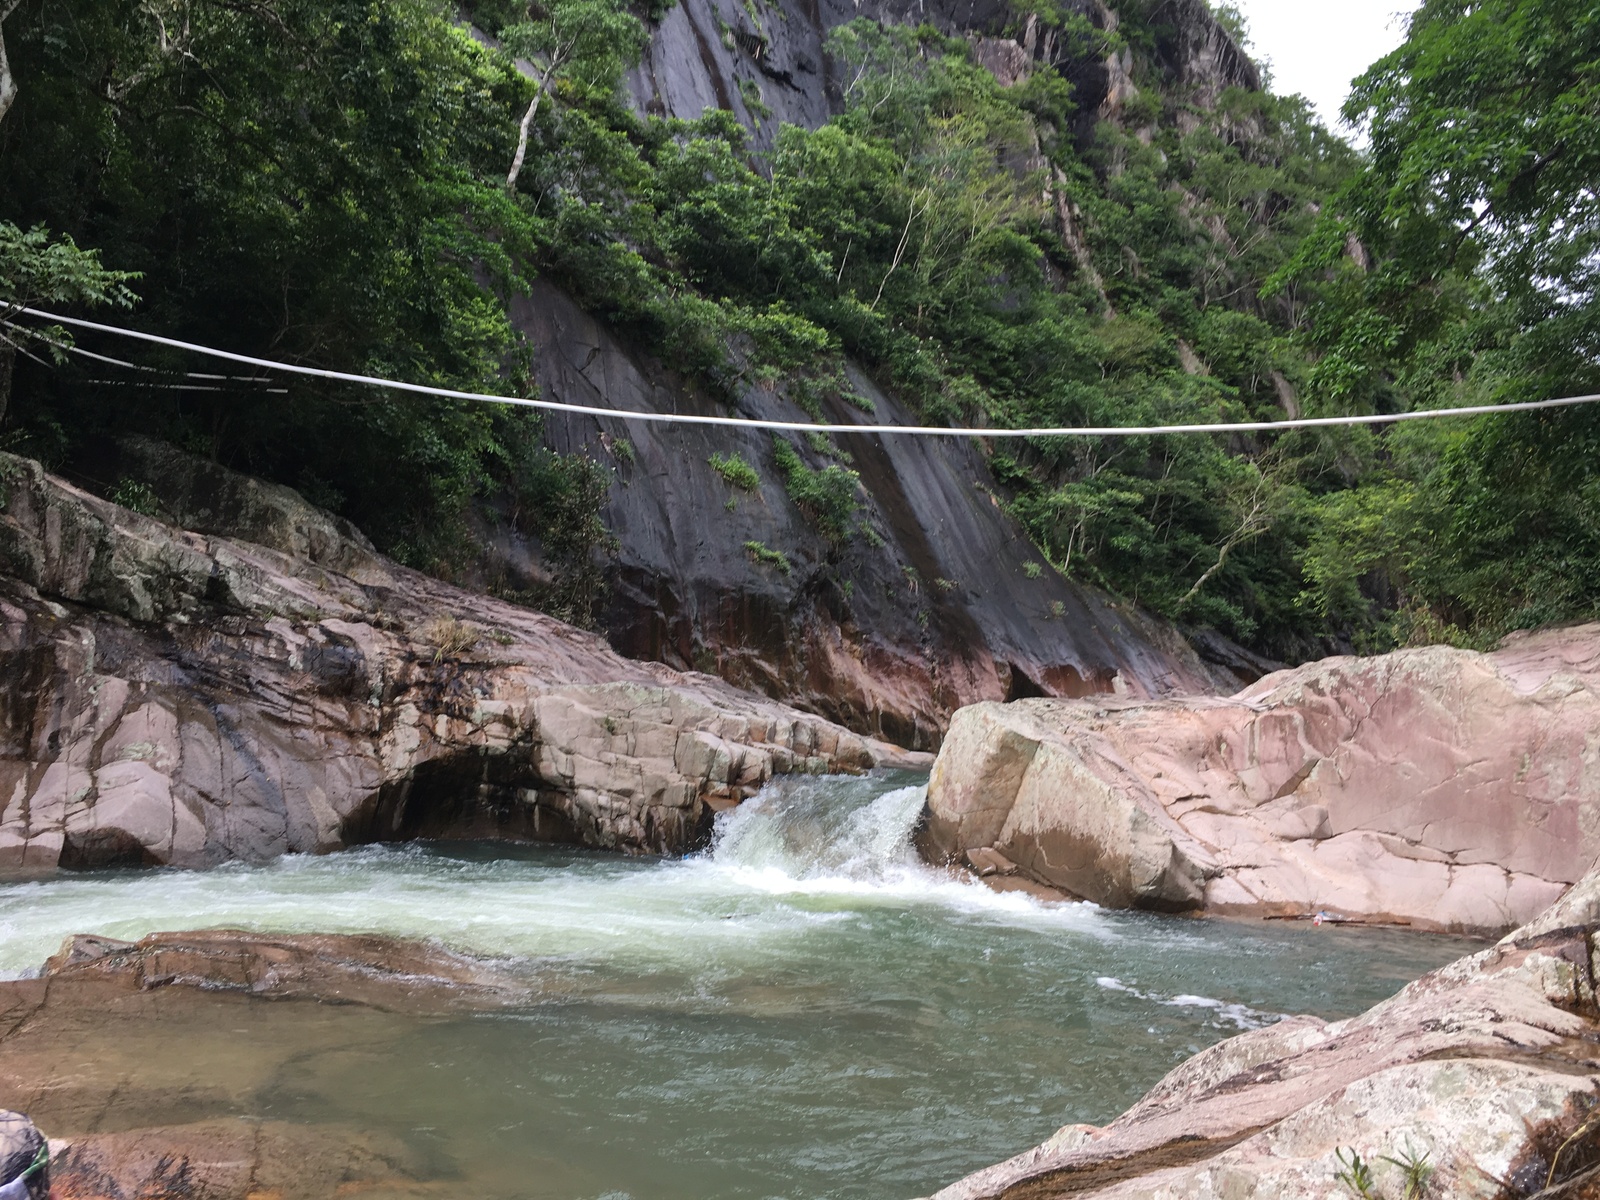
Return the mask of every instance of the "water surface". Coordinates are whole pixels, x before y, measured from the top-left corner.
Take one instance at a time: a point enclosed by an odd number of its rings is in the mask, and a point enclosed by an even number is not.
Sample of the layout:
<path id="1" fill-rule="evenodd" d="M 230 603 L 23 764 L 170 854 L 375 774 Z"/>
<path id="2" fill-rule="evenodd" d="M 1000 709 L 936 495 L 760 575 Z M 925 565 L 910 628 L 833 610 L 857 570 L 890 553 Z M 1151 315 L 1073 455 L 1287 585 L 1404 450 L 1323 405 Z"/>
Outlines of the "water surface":
<path id="1" fill-rule="evenodd" d="M 275 931 L 375 932 L 435 938 L 459 949 L 514 957 L 549 985 L 549 1000 L 514 1013 L 422 1019 L 281 1002 L 227 1009 L 227 1038 L 173 1019 L 101 1046 L 87 1032 L 81 1069 L 160 1057 L 185 1121 L 219 1113 L 374 1130 L 401 1140 L 476 1197 L 702 1200 L 913 1197 L 1041 1140 L 1066 1122 L 1109 1120 L 1180 1060 L 1219 1039 L 1294 1012 L 1350 1016 L 1475 944 L 1405 932 L 1162 918 L 997 894 L 920 866 L 908 846 L 924 791 L 901 778 L 788 780 L 723 818 L 711 853 L 683 861 L 627 859 L 552 847 L 452 844 L 381 847 L 198 872 L 106 872 L 0 885 L 0 973 L 29 974 L 74 931 L 133 938 L 149 931 L 227 927 Z M 149 1122 L 153 1100 L 131 1096 L 96 1119 L 113 1128 Z"/>

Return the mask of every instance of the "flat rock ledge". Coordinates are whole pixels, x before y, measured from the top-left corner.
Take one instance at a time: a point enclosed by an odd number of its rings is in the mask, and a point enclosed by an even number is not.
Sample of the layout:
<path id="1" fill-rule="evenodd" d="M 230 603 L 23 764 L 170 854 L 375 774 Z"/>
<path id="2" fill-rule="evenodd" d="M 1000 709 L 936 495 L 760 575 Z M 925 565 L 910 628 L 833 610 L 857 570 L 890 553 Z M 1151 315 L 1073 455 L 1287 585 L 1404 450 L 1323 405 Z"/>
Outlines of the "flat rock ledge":
<path id="1" fill-rule="evenodd" d="M 1034 700 L 976 705 L 958 712 L 933 769 L 921 849 L 931 860 L 960 863 L 994 880 L 1027 880 L 1109 906 L 1223 914 L 1390 922 L 1433 930 L 1501 934 L 1540 913 L 1600 859 L 1600 626 L 1589 625 L 1520 636 L 1487 655 L 1437 646 L 1369 658 L 1335 658 L 1272 675 L 1232 697 L 1174 701 Z"/>
<path id="2" fill-rule="evenodd" d="M 530 1003 L 549 994 L 512 961 L 487 960 L 458 953 L 432 942 L 375 935 L 273 934 L 227 929 L 151 934 L 133 943 L 94 935 L 75 935 L 44 965 L 43 978 L 47 984 L 108 983 L 120 989 L 144 992 L 163 987 L 189 987 L 211 992 L 234 992 L 270 999 L 304 999 L 416 1014 L 490 1010 Z M 25 1005 L 28 984 L 13 985 L 10 1005 Z"/>
<path id="3" fill-rule="evenodd" d="M 1331 1200 L 1358 1194 L 1338 1180 L 1342 1155 L 1357 1154 L 1372 1168 L 1378 1196 L 1407 1197 L 1402 1169 L 1388 1160 L 1425 1155 L 1435 1172 L 1424 1196 L 1499 1200 L 1527 1197 L 1570 1200 L 1600 1196 L 1600 1045 L 1594 971 L 1600 926 L 1600 872 L 1595 872 L 1544 915 L 1486 950 L 1428 974 L 1357 1018 L 1329 1023 L 1303 1015 L 1232 1038 L 1192 1057 L 1165 1077 L 1140 1102 L 1106 1126 L 1070 1125 L 1039 1146 L 936 1192 L 935 1200 L 1037 1200 L 1068 1196 L 1101 1200 Z"/>
<path id="4" fill-rule="evenodd" d="M 204 865 L 417 837 L 508 837 L 571 842 L 632 852 L 679 853 L 706 835 L 714 811 L 735 805 L 775 775 L 923 765 L 926 759 L 704 676 L 623 659 L 596 637 L 529 610 L 453 587 L 383 559 L 354 530 L 284 490 L 231 474 L 202 510 L 208 534 L 190 532 L 99 499 L 14 456 L 0 454 L 0 866 Z"/>

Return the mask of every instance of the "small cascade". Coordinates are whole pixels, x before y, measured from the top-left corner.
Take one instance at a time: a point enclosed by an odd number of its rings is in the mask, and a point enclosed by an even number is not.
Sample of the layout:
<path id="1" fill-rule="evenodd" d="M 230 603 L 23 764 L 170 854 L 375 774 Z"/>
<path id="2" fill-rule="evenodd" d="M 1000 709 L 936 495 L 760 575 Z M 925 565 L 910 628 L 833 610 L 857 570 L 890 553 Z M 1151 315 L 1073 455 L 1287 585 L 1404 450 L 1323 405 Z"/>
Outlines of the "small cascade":
<path id="1" fill-rule="evenodd" d="M 842 879 L 860 883 L 903 883 L 909 875 L 925 872 L 910 844 L 926 800 L 926 784 L 915 784 L 882 791 L 883 782 L 869 778 L 822 777 L 785 780 L 767 786 L 757 797 L 719 817 L 709 857 L 720 868 L 778 874 L 796 880 Z"/>

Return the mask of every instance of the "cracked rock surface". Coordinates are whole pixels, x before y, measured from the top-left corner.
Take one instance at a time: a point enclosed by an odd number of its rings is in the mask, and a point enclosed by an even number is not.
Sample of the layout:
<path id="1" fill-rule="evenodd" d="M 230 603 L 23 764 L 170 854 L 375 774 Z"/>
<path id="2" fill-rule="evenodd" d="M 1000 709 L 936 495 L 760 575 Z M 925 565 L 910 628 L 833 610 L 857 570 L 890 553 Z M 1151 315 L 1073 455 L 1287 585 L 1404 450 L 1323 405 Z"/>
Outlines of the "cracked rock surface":
<path id="1" fill-rule="evenodd" d="M 202 865 L 417 837 L 510 837 L 573 842 L 634 852 L 681 852 L 705 833 L 714 810 L 735 804 L 777 773 L 856 771 L 918 762 L 915 756 L 709 677 L 623 659 L 600 639 L 534 612 L 450 586 L 382 559 L 352 531 L 289 493 L 234 476 L 235 497 L 211 497 L 229 511 L 205 511 L 207 529 L 228 529 L 230 510 L 251 539 L 188 532 L 101 500 L 49 475 L 30 460 L 0 457 L 0 866 L 45 868 L 130 864 Z"/>
<path id="2" fill-rule="evenodd" d="M 1029 700 L 975 705 L 957 714 L 932 773 L 924 853 L 947 861 L 989 847 L 1035 881 L 1111 906 L 1227 914 L 1393 921 L 1430 929 L 1501 933 L 1539 914 L 1595 863 L 1600 848 L 1600 625 L 1520 635 L 1488 655 L 1437 646 L 1371 658 L 1335 658 L 1272 675 L 1232 697 L 1149 702 Z"/>

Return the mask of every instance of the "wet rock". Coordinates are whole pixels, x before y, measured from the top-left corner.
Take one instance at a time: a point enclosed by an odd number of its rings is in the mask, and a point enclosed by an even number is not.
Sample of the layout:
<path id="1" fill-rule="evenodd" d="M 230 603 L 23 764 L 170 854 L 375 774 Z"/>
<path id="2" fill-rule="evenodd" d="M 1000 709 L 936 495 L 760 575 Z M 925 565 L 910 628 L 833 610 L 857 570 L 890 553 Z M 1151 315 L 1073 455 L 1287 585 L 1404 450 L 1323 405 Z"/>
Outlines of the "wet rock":
<path id="1" fill-rule="evenodd" d="M 630 851 L 680 852 L 704 834 L 712 808 L 752 794 L 772 775 L 913 764 L 917 757 L 705 676 L 624 660 L 597 638 L 525 609 L 460 590 L 381 559 L 331 523 L 316 537 L 301 524 L 264 522 L 288 544 L 355 573 L 246 540 L 190 532 L 102 501 L 44 473 L 36 463 L 0 454 L 0 865 L 30 867 L 213 863 L 416 837 L 507 837 L 567 841 Z"/>
<path id="2" fill-rule="evenodd" d="M 397 1139 L 347 1129 L 240 1120 L 215 1120 L 189 1124 L 82 1135 L 64 1143 L 57 1157 L 54 1200 L 267 1200 L 324 1200 L 328 1197 L 377 1193 L 386 1196 L 443 1196 L 449 1193 L 421 1182 L 417 1155 Z"/>
<path id="3" fill-rule="evenodd" d="M 1017 1200 L 1068 1195 L 1110 1200 L 1194 1200 L 1227 1196 L 1308 1199 L 1350 1194 L 1336 1179 L 1340 1154 L 1355 1153 L 1372 1166 L 1384 1195 L 1401 1195 L 1401 1169 L 1387 1160 L 1426 1155 L 1435 1172 L 1428 1195 L 1484 1198 L 1529 1195 L 1542 1189 L 1554 1163 L 1557 1183 L 1586 1172 L 1600 1150 L 1590 1122 L 1600 1100 L 1600 1038 L 1591 963 L 1600 929 L 1595 920 L 1547 932 L 1546 925 L 1589 908 L 1600 889 L 1599 871 L 1579 884 L 1579 899 L 1477 954 L 1424 976 L 1360 1017 L 1331 1023 L 1300 1016 L 1221 1042 L 1181 1064 L 1133 1107 L 1105 1127 L 1069 1126 L 1035 1149 L 968 1177 L 937 1193 L 936 1200 Z M 1519 1171 L 1531 1181 L 1528 1187 L 1505 1186 Z"/>
<path id="4" fill-rule="evenodd" d="M 39 978 L 0 982 L 0 1102 L 26 1109 L 52 1137 L 55 1200 L 323 1200 L 337 1196 L 424 1196 L 450 1200 L 478 1192 L 463 1177 L 485 1177 L 470 1149 L 429 1139 L 386 1120 L 389 1100 L 380 1082 L 374 1085 L 380 1117 L 361 1119 L 296 1103 L 295 1088 L 339 1072 L 342 1057 L 374 1045 L 407 1054 L 434 1029 L 558 997 L 571 978 L 514 961 L 471 959 L 428 943 L 374 936 L 278 935 L 212 930 L 154 935 L 133 943 L 81 936 L 69 940 Z M 540 1194 L 595 1194 L 554 1164 Z M 277 1106 L 294 1116 L 265 1120 L 253 1115 Z M 514 1179 L 501 1194 L 522 1195 Z"/>
<path id="5" fill-rule="evenodd" d="M 1039 881 L 1108 905 L 1249 915 L 1308 916 L 1325 911 L 1343 919 L 1401 922 L 1424 928 L 1498 933 L 1534 917 L 1600 858 L 1600 772 L 1591 749 L 1600 714 L 1600 625 L 1522 636 L 1490 655 L 1437 647 L 1369 659 L 1337 658 L 1273 675 L 1233 697 L 1154 702 L 1033 700 L 975 706 L 958 713 L 933 771 L 923 852 L 936 859 L 955 859 L 971 848 L 992 847 Z"/>
<path id="6" fill-rule="evenodd" d="M 537 994 L 532 981 L 509 966 L 472 958 L 426 942 L 373 935 L 263 934 L 237 930 L 152 934 L 134 943 L 85 934 L 72 937 L 43 968 L 49 981 L 109 980 L 133 990 L 180 986 L 282 999 L 311 999 L 413 1013 L 488 1009 L 527 1002 Z"/>

